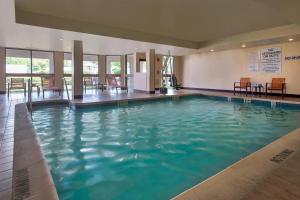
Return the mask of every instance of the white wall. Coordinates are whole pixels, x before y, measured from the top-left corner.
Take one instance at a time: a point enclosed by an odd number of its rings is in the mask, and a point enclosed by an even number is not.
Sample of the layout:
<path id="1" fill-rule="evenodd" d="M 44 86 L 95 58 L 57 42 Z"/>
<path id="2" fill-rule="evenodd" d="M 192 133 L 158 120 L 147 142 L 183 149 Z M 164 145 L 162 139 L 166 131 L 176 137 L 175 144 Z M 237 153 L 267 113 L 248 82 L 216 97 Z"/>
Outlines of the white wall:
<path id="1" fill-rule="evenodd" d="M 300 60 L 292 61 L 286 61 L 284 56 L 300 55 L 300 42 L 289 42 L 291 43 L 286 43 L 269 46 L 263 46 L 251 48 L 228 50 L 217 52 L 213 52 L 191 55 L 183 57 L 183 87 L 201 88 L 214 89 L 233 90 L 233 85 L 234 81 L 238 81 L 240 77 L 251 77 L 251 80 L 255 82 L 259 82 L 264 84 L 271 81 L 272 77 L 285 77 L 287 84 L 287 93 L 292 94 L 300 94 Z M 249 72 L 248 67 L 248 52 L 258 51 L 264 48 L 268 48 L 269 47 L 281 47 L 282 53 L 282 73 L 280 74 L 257 72 Z"/>

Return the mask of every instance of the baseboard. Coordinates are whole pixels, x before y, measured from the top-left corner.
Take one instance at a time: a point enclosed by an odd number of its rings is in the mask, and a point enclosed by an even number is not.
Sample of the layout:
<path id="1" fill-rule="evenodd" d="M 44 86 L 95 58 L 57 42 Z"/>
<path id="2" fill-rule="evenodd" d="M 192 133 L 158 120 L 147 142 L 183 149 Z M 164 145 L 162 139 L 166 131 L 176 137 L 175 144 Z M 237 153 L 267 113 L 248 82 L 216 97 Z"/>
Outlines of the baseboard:
<path id="1" fill-rule="evenodd" d="M 83 95 L 74 95 L 73 98 L 76 99 L 83 99 Z"/>
<path id="2" fill-rule="evenodd" d="M 0 91 L 0 94 L 6 94 L 6 91 Z"/>
<path id="3" fill-rule="evenodd" d="M 155 94 L 155 91 L 147 91 L 134 89 L 134 92 L 142 93 L 149 94 Z"/>
<path id="4" fill-rule="evenodd" d="M 233 92 L 233 90 L 228 90 L 220 89 L 216 89 L 202 88 L 187 87 L 182 87 L 182 89 L 193 90 L 209 91 L 222 92 Z"/>
<path id="5" fill-rule="evenodd" d="M 223 92 L 232 93 L 235 91 L 231 90 L 217 89 L 201 88 L 188 87 L 184 87 L 181 89 L 194 90 L 208 91 Z M 286 94 L 283 96 L 287 97 L 291 97 L 300 98 L 300 94 Z M 268 93 L 268 96 L 281 96 L 281 93 Z M 239 93 L 239 91 L 236 91 L 236 93 Z M 242 93 L 245 93 L 245 91 L 242 91 Z"/>

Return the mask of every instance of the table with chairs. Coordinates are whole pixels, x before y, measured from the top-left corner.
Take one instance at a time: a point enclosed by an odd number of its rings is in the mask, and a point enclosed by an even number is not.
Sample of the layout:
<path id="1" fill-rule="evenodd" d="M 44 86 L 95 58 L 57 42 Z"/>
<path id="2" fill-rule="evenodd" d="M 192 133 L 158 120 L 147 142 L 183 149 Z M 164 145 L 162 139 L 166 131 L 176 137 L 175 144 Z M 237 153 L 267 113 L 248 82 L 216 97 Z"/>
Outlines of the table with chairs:
<path id="1" fill-rule="evenodd" d="M 264 84 L 257 82 L 251 82 L 251 78 L 249 77 L 242 77 L 239 82 L 234 82 L 234 96 L 236 93 L 238 88 L 239 93 L 245 92 L 246 96 L 250 93 L 253 95 L 258 95 L 260 98 L 263 93 L 265 94 L 265 97 L 267 97 L 269 93 L 273 94 L 273 91 L 279 91 L 281 95 L 282 99 L 286 93 L 287 88 L 286 85 L 285 78 L 272 78 L 271 82 L 269 83 L 268 81 L 264 86 Z"/>

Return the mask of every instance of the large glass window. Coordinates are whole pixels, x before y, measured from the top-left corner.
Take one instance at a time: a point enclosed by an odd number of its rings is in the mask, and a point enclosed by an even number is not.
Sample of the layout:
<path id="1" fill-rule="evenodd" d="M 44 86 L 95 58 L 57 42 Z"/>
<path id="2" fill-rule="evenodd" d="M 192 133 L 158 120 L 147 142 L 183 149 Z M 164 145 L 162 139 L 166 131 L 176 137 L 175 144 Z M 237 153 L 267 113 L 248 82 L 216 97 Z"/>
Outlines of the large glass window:
<path id="1" fill-rule="evenodd" d="M 19 73 L 26 74 L 30 74 L 31 72 L 31 66 L 30 61 L 31 63 L 30 55 L 30 51 L 26 50 L 8 49 L 6 49 L 6 73 L 10 73 L 21 74 Z"/>
<path id="2" fill-rule="evenodd" d="M 72 54 L 70 53 L 64 53 L 64 74 L 71 75 L 72 73 Z"/>
<path id="3" fill-rule="evenodd" d="M 41 85 L 41 77 L 37 74 L 52 74 L 54 73 L 54 69 L 53 52 L 37 51 L 32 51 L 32 72 L 33 76 L 32 79 L 32 83 L 37 85 Z"/>
<path id="4" fill-rule="evenodd" d="M 121 74 L 121 57 L 119 56 L 106 56 L 106 73 L 109 74 Z"/>
<path id="5" fill-rule="evenodd" d="M 26 82 L 26 84 L 29 78 L 30 80 L 31 74 L 31 65 L 30 50 L 9 49 L 6 49 L 6 82 L 7 84 L 11 84 L 11 79 L 14 78 L 23 78 L 24 82 Z"/>
<path id="6" fill-rule="evenodd" d="M 83 74 L 98 74 L 98 56 L 96 55 L 84 55 L 83 58 Z"/>
<path id="7" fill-rule="evenodd" d="M 53 52 L 36 51 L 32 51 L 32 73 L 35 74 L 49 74 L 54 72 L 54 71 Z"/>

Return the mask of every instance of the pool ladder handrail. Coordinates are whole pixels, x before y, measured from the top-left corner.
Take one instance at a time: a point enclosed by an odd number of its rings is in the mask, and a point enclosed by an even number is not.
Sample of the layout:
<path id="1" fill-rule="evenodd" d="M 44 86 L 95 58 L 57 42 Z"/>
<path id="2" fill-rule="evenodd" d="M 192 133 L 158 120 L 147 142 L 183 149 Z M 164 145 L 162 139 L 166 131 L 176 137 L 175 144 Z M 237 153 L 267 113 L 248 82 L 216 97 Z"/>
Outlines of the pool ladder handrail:
<path id="1" fill-rule="evenodd" d="M 32 118 L 32 80 L 30 79 L 28 79 L 28 97 L 29 111 L 31 115 L 31 120 Z"/>
<path id="2" fill-rule="evenodd" d="M 67 86 L 67 82 L 65 78 L 63 78 L 65 87 L 67 93 L 68 103 L 70 109 L 71 107 L 71 103 L 69 95 L 68 87 Z"/>

